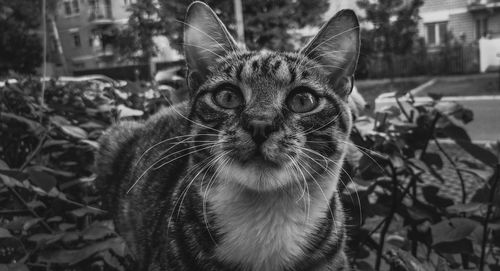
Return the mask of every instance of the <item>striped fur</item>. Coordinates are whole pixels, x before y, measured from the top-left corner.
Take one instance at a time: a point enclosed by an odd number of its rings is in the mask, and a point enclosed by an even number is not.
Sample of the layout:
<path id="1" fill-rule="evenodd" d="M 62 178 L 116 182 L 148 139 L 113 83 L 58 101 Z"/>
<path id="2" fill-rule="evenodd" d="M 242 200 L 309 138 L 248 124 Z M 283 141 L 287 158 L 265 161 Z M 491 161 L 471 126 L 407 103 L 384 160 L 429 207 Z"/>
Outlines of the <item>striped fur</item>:
<path id="1" fill-rule="evenodd" d="M 188 14 L 187 46 L 212 48 L 208 50 L 186 49 L 190 85 L 192 89 L 190 102 L 166 109 L 143 123 L 130 123 L 130 121 L 113 126 L 101 139 L 101 149 L 98 158 L 99 182 L 105 192 L 105 203 L 114 216 L 119 231 L 126 239 L 136 258 L 137 265 L 130 270 L 349 270 L 344 251 L 345 231 L 342 207 L 339 200 L 337 187 L 352 123 L 351 114 L 346 100 L 353 81 L 350 78 L 356 59 L 339 49 L 335 65 L 325 65 L 318 48 L 322 48 L 326 38 L 321 33 L 332 35 L 328 28 L 320 32 L 320 39 L 315 39 L 302 53 L 256 52 L 235 49 L 232 39 L 207 6 L 196 2 Z M 291 110 L 287 100 L 294 92 L 305 88 L 313 93 L 319 104 L 309 112 L 297 113 Z M 214 97 L 219 89 L 230 86 L 241 94 L 242 103 L 230 110 L 219 106 Z M 266 127 L 273 130 L 259 143 L 247 125 L 258 120 L 266 121 Z M 191 27 L 201 31 L 215 31 L 208 38 L 192 37 Z M 350 15 L 340 14 L 325 27 L 337 26 Z M 343 65 L 332 70 L 330 66 Z"/>

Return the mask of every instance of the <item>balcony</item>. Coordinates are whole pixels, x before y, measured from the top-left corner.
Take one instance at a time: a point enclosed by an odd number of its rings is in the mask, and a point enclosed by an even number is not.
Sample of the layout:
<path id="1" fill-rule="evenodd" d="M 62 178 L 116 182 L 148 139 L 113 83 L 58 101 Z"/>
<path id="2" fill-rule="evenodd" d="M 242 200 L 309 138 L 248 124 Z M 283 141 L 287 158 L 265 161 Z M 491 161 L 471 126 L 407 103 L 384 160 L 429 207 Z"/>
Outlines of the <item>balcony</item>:
<path id="1" fill-rule="evenodd" d="M 104 3 L 99 0 L 92 0 L 88 2 L 90 3 L 89 13 L 89 22 L 94 25 L 108 25 L 113 23 L 114 21 L 112 13 L 112 9 L 110 1 L 105 1 Z"/>
<path id="2" fill-rule="evenodd" d="M 468 0 L 468 10 L 472 12 L 477 11 L 485 11 L 492 10 L 500 8 L 500 0 Z"/>

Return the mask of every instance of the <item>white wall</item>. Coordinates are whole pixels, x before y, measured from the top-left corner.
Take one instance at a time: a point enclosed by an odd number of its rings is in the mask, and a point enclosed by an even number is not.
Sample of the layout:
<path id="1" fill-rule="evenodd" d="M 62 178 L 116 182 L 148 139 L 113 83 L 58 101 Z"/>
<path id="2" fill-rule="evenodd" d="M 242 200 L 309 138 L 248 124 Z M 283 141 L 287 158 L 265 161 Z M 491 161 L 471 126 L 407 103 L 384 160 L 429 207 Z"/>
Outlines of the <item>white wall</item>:
<path id="1" fill-rule="evenodd" d="M 492 69 L 496 67 L 500 68 L 500 38 L 494 39 L 486 39 L 484 38 L 479 40 L 480 52 L 480 68 L 481 72 L 485 72 Z"/>

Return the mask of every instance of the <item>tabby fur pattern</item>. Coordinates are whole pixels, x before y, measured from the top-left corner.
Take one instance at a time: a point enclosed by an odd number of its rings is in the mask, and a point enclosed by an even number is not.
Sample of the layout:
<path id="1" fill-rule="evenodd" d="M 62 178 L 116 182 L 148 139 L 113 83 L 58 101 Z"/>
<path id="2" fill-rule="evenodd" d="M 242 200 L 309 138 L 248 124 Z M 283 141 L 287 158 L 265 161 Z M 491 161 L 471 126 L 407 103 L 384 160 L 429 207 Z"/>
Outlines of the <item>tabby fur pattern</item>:
<path id="1" fill-rule="evenodd" d="M 195 2 L 188 8 L 184 37 L 191 100 L 163 110 L 144 122 L 122 122 L 113 126 L 102 136 L 97 161 L 99 184 L 104 192 L 104 204 L 113 216 L 118 231 L 126 240 L 137 263 L 132 270 L 247 270 L 251 271 L 304 270 L 349 270 L 344 250 L 345 236 L 344 216 L 337 188 L 353 119 L 346 101 L 353 85 L 353 75 L 359 53 L 359 27 L 357 18 L 351 10 L 341 11 L 328 22 L 304 49 L 298 52 L 249 51 L 239 48 L 213 11 L 205 3 Z"/>

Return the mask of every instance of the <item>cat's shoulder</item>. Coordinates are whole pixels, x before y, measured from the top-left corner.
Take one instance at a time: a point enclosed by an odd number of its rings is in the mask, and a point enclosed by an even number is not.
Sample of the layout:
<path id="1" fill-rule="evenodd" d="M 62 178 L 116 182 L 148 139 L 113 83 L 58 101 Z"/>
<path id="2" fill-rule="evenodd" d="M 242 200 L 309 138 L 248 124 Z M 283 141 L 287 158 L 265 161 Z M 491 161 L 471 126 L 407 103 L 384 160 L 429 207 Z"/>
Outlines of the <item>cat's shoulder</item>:
<path id="1" fill-rule="evenodd" d="M 135 149 L 141 149 L 146 147 L 156 141 L 172 138 L 185 134 L 188 128 L 188 104 L 185 102 L 177 105 L 162 109 L 145 121 L 121 121 L 114 124 L 103 133 L 99 140 L 99 149 L 96 160 L 98 161 L 97 168 L 100 173 L 108 174 L 112 174 L 113 166 L 117 159 L 124 156 L 124 152 L 130 152 Z"/>

